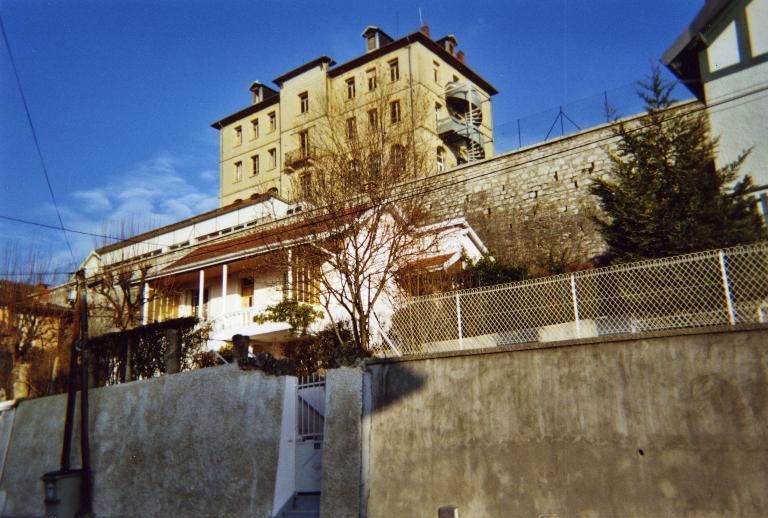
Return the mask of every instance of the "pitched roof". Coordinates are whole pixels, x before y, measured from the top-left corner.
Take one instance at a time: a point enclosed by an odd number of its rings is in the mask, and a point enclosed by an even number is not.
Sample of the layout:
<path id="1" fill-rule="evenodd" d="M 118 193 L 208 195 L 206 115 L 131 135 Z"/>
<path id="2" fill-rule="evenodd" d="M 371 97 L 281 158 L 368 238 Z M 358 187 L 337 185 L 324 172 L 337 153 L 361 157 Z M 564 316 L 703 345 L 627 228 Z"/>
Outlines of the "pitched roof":
<path id="1" fill-rule="evenodd" d="M 734 0 L 708 0 L 690 24 L 668 49 L 663 54 L 662 61 L 685 85 L 698 99 L 703 100 L 704 93 L 701 83 L 701 72 L 699 68 L 698 52 L 707 45 L 700 35 L 709 29 L 723 11 L 731 4 Z"/>
<path id="2" fill-rule="evenodd" d="M 330 57 L 323 55 L 294 69 L 283 74 L 272 80 L 274 83 L 281 87 L 284 82 L 299 75 L 304 72 L 322 64 L 327 62 L 331 67 L 336 63 Z"/>
<path id="3" fill-rule="evenodd" d="M 245 200 L 222 207 L 161 227 L 133 236 L 127 237 L 121 240 L 102 247 L 95 250 L 96 253 L 102 254 L 122 248 L 128 243 L 135 243 L 191 225 L 238 210 L 245 207 L 262 203 L 272 198 L 277 200 L 284 201 L 280 198 L 270 193 L 265 193 Z"/>
<path id="4" fill-rule="evenodd" d="M 498 92 L 494 87 L 455 56 L 452 55 L 436 42 L 421 32 L 415 32 L 389 43 L 329 70 L 329 76 L 334 77 L 345 73 L 366 63 L 376 59 L 390 52 L 417 42 L 422 44 L 471 80 L 490 95 L 496 95 Z"/>

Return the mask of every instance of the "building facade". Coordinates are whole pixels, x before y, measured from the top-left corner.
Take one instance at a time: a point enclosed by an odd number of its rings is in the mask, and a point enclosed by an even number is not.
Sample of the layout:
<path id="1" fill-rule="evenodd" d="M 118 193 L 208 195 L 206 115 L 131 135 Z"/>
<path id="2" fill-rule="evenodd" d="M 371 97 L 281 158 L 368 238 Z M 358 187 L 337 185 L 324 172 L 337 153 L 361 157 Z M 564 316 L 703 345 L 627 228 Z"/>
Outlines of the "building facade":
<path id="1" fill-rule="evenodd" d="M 269 306 L 287 300 L 308 304 L 326 315 L 317 328 L 327 325 L 332 315 L 334 321 L 344 320 L 344 313 L 321 286 L 319 269 L 327 267 L 306 252 L 328 237 L 328 227 L 312 225 L 313 220 L 301 216 L 302 205 L 289 203 L 275 195 L 265 194 L 138 235 L 95 250 L 82 263 L 89 287 L 109 279 L 119 279 L 123 273 L 130 279 L 131 289 L 138 303 L 132 327 L 183 317 L 196 317 L 210 325 L 210 349 L 218 349 L 236 334 L 249 336 L 260 349 L 279 353 L 281 344 L 296 337 L 286 322 L 254 323 L 254 317 Z M 477 259 L 487 251 L 475 232 L 463 218 L 454 218 L 414 229 L 429 237 L 429 245 L 419 249 L 413 260 L 429 264 L 423 271 L 430 272 L 460 267 L 465 258 Z M 91 332 L 99 334 L 115 330 L 108 318 L 99 322 L 100 307 L 106 307 L 97 288 L 88 295 L 92 312 Z M 388 285 L 376 308 L 376 315 L 386 323 L 401 288 Z M 409 263 L 401 266 L 410 272 L 419 265 Z M 58 291 L 60 297 L 68 290 L 63 286 Z"/>
<path id="2" fill-rule="evenodd" d="M 764 116 L 768 111 L 768 0 L 707 0 L 701 11 L 663 56 L 663 62 L 707 107 L 713 135 L 718 138 L 717 165 L 722 167 L 734 161 L 745 152 L 750 152 L 739 172 L 751 175 L 760 198 L 762 213 L 768 217 L 768 128 Z"/>
<path id="3" fill-rule="evenodd" d="M 494 156 L 491 97 L 497 93 L 494 87 L 466 65 L 463 52 L 457 50 L 458 42 L 453 34 L 433 41 L 427 27 L 396 40 L 377 27 L 369 26 L 363 31 L 366 53 L 339 66 L 330 57 L 322 56 L 273 79 L 279 91 L 258 82 L 251 84 L 251 105 L 214 123 L 220 134 L 220 207 L 245 199 L 253 194 L 270 192 L 288 199 L 293 198 L 292 188 L 306 160 L 311 158 L 312 150 L 329 119 L 342 120 L 347 133 L 351 135 L 369 126 L 392 125 L 405 121 L 412 125 L 419 139 L 427 143 L 427 152 L 433 155 L 433 171 L 441 171 L 459 164 Z"/>

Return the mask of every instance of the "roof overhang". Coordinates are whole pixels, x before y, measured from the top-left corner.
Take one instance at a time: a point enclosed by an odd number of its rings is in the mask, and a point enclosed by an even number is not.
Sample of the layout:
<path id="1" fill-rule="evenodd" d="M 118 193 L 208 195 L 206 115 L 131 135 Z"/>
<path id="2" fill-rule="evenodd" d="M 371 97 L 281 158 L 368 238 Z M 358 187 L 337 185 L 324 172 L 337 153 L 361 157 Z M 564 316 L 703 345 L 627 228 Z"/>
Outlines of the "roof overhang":
<path id="1" fill-rule="evenodd" d="M 708 0 L 704 6 L 685 30 L 663 54 L 662 61 L 670 70 L 699 100 L 704 101 L 704 92 L 698 55 L 700 51 L 707 47 L 707 42 L 703 35 L 708 30 L 709 30 L 726 8 L 731 4 L 734 0 Z"/>

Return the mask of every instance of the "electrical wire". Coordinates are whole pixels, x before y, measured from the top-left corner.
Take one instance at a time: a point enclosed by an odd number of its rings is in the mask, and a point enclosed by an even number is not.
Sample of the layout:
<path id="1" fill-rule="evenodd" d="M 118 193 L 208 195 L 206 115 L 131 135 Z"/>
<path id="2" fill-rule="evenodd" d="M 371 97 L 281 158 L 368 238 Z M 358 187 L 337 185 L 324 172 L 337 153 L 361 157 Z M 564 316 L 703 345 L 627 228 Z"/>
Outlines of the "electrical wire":
<path id="1" fill-rule="evenodd" d="M 59 227 L 62 232 L 71 257 L 73 266 L 77 263 L 74 254 L 70 241 L 65 229 L 58 204 L 54 193 L 40 145 L 27 102 L 8 38 L 1 15 L 0 16 L 0 30 L 2 33 L 4 42 L 7 49 L 10 61 L 26 115 L 31 131 L 35 147 L 52 201 L 55 209 L 60 226 Z"/>
<path id="2" fill-rule="evenodd" d="M 575 155 L 583 148 L 620 139 L 619 135 L 611 134 L 599 138 L 591 139 L 564 149 L 558 150 L 504 167 L 491 169 L 474 175 L 456 179 L 450 177 L 456 174 L 455 168 L 437 174 L 403 183 L 400 188 L 411 186 L 410 191 L 401 189 L 400 194 L 389 199 L 391 203 L 431 194 L 458 185 L 476 181 L 489 176 L 509 173 L 535 163 L 556 157 L 565 158 Z M 677 112 L 663 119 L 661 123 L 684 117 L 745 98 L 768 90 L 768 83 L 763 83 L 754 88 L 729 97 L 724 96 L 718 100 L 714 100 L 707 105 Z M 334 222 L 334 215 L 322 218 L 308 219 L 300 224 L 292 226 L 292 230 L 299 230 L 328 222 Z M 223 243 L 234 236 L 227 236 L 219 240 L 214 240 L 182 257 L 192 259 L 204 254 L 208 244 Z M 259 234 L 259 238 L 264 241 L 284 232 L 284 227 L 277 227 Z M 359 215 L 370 209 L 371 205 L 362 205 L 358 208 L 353 208 L 344 213 L 347 216 Z M 172 264 L 181 258 L 177 256 L 166 261 L 153 262 L 153 266 L 157 268 Z M 50 226 L 0 215 L 0 218 L 13 220 L 32 225 L 43 226 L 47 228 L 58 228 Z M 321 213 L 327 211 L 327 206 L 304 211 L 304 217 L 314 212 Z M 636 128 L 627 128 L 627 134 L 646 129 L 649 124 L 640 124 Z M 237 242 L 222 248 L 217 252 L 222 253 L 241 245 Z M 122 239 L 128 242 L 144 242 L 130 239 Z M 440 183 L 434 182 L 441 179 L 450 181 Z M 276 222 L 271 222 L 264 225 L 274 226 Z M 86 232 L 72 231 L 90 235 L 96 235 Z M 542 197 L 549 194 L 542 193 Z M 254 247 L 259 245 L 255 242 Z M 62 274 L 66 272 L 56 272 Z"/>

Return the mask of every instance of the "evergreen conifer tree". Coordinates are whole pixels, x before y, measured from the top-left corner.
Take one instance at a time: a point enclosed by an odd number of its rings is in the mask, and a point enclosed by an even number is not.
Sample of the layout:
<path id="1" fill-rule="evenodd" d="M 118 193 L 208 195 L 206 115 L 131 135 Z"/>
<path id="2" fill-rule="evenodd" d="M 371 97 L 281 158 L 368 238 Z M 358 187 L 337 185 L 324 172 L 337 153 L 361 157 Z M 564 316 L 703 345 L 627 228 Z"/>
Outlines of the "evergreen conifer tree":
<path id="1" fill-rule="evenodd" d="M 752 185 L 749 175 L 738 181 L 740 167 L 749 152 L 745 151 L 736 161 L 720 168 L 715 167 L 716 139 L 710 138 L 708 120 L 703 112 L 671 112 L 667 110 L 675 101 L 670 97 L 675 84 L 665 82 L 658 67 L 654 67 L 647 83 L 639 82 L 638 95 L 643 99 L 648 115 L 639 124 L 618 122 L 614 133 L 619 137 L 616 149 L 609 153 L 612 166 L 606 178 L 596 180 L 590 190 L 601 202 L 604 214 L 597 222 L 608 249 L 603 258 L 608 264 L 667 256 L 752 242 L 766 238 L 766 232 L 754 198 L 750 193 Z"/>

